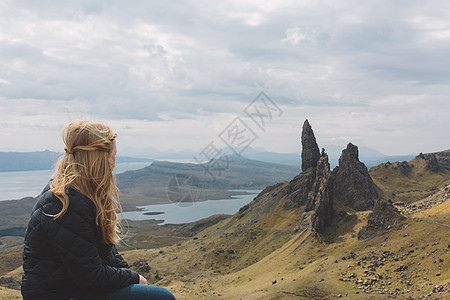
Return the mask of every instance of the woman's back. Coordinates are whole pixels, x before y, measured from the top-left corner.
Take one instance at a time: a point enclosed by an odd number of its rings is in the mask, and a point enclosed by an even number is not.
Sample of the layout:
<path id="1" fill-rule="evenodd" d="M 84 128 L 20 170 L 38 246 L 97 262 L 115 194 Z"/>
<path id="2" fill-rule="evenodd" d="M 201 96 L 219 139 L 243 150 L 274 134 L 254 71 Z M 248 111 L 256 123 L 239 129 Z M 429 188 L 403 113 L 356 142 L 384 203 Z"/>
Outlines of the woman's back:
<path id="1" fill-rule="evenodd" d="M 66 213 L 62 218 L 55 220 L 47 215 L 52 215 L 60 211 L 62 206 L 58 198 L 48 191 L 39 196 L 35 206 L 26 232 L 23 255 L 24 261 L 24 271 L 22 289 L 24 299 L 35 299 L 41 297 L 47 299 L 69 299 L 80 293 L 80 289 L 84 291 L 112 290 L 139 282 L 139 275 L 127 269 L 117 269 L 112 245 L 102 243 L 100 232 L 96 229 L 95 218 L 95 206 L 91 200 L 74 189 L 69 189 L 68 193 L 71 203 Z M 105 265 L 106 260 L 110 265 Z"/>
<path id="2" fill-rule="evenodd" d="M 147 280 L 136 272 L 129 270 L 128 265 L 118 253 L 114 245 L 119 239 L 117 227 L 118 223 L 117 213 L 122 213 L 113 172 L 115 166 L 116 144 L 115 140 L 117 135 L 106 125 L 96 122 L 84 120 L 77 120 L 64 127 L 63 134 L 65 154 L 58 162 L 57 169 L 49 185 L 39 197 L 33 211 L 26 231 L 23 254 L 24 258 L 22 292 L 24 299 L 158 299 L 175 299 L 167 289 L 147 285 Z"/>

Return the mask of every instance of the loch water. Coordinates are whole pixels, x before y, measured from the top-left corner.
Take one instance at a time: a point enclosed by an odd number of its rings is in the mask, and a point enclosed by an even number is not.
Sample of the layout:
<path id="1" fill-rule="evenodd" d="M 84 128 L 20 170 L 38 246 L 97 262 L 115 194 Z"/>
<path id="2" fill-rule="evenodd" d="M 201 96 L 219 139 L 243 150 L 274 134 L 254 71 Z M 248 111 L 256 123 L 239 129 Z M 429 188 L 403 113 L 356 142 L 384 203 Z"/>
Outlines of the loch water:
<path id="1" fill-rule="evenodd" d="M 123 213 L 125 219 L 134 220 L 140 220 L 153 219 L 161 221 L 160 225 L 165 224 L 177 224 L 191 222 L 199 220 L 215 214 L 234 214 L 242 207 L 252 201 L 261 190 L 234 190 L 244 194 L 233 196 L 233 199 L 209 200 L 196 202 L 182 203 L 174 203 L 153 205 L 141 206 L 137 207 L 140 211 L 132 211 Z"/>

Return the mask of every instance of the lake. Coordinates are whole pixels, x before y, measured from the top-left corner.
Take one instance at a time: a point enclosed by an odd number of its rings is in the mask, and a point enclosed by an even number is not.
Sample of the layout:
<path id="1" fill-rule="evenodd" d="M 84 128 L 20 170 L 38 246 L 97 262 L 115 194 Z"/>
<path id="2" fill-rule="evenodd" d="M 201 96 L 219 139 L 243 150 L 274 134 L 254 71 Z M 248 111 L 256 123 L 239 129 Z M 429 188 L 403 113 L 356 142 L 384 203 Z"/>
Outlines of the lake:
<path id="1" fill-rule="evenodd" d="M 0 172 L 0 201 L 9 200 L 17 200 L 29 196 L 34 197 L 39 195 L 50 179 L 51 176 L 55 170 L 35 170 L 33 171 L 7 172 Z M 116 173 L 118 174 L 126 171 L 139 169 L 149 165 L 151 163 L 118 163 L 116 167 Z"/>
<path id="2" fill-rule="evenodd" d="M 215 200 L 209 200 L 200 202 L 186 203 L 181 204 L 179 203 L 156 205 L 152 205 L 137 207 L 142 211 L 128 212 L 124 212 L 124 218 L 132 220 L 137 220 L 152 219 L 163 220 L 163 224 L 171 223 L 176 224 L 195 221 L 216 214 L 234 214 L 243 206 L 251 202 L 261 190 L 238 190 L 248 194 L 235 196 L 231 199 Z M 35 197 L 39 195 L 49 180 L 54 171 L 52 170 L 37 170 L 33 171 L 9 172 L 0 172 L 0 201 L 9 200 L 17 200 L 29 196 Z M 118 174 L 126 171 L 139 169 L 149 165 L 149 163 L 122 163 L 116 165 L 116 173 Z"/>
<path id="3" fill-rule="evenodd" d="M 234 214 L 243 206 L 251 202 L 261 190 L 235 190 L 239 191 L 251 193 L 249 194 L 233 196 L 233 199 L 214 200 L 210 200 L 198 202 L 191 202 L 182 206 L 178 203 L 163 204 L 155 205 L 139 206 L 140 211 L 123 212 L 123 214 L 125 219 L 134 220 L 143 220 L 150 219 L 163 220 L 161 224 L 177 224 L 191 222 L 199 220 L 215 214 Z"/>

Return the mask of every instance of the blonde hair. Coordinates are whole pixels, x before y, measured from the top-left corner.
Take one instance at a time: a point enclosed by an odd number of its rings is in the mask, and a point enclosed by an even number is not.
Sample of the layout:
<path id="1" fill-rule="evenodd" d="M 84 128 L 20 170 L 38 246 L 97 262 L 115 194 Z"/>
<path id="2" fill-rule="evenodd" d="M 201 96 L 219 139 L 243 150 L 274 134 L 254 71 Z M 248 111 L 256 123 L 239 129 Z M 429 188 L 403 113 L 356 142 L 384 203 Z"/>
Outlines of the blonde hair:
<path id="1" fill-rule="evenodd" d="M 95 205 L 97 211 L 96 224 L 101 231 L 103 243 L 116 243 L 119 239 L 117 226 L 118 222 L 117 212 L 123 213 L 118 197 L 118 190 L 115 183 L 115 176 L 109 162 L 109 156 L 115 145 L 116 134 L 106 125 L 97 122 L 85 120 L 76 120 L 64 127 L 62 135 L 66 153 L 57 163 L 57 169 L 50 184 L 50 191 L 62 202 L 62 210 L 57 214 L 51 216 L 56 219 L 62 217 L 66 213 L 70 203 L 67 191 L 69 187 L 74 188 L 89 198 Z"/>

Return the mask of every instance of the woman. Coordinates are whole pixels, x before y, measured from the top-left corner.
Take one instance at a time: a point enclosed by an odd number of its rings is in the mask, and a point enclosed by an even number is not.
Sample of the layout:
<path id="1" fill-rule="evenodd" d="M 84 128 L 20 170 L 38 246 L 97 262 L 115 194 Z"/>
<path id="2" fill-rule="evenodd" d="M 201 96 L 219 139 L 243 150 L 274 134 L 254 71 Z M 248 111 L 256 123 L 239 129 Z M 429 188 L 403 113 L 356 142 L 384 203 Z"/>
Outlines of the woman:
<path id="1" fill-rule="evenodd" d="M 116 144 L 116 134 L 106 125 L 91 121 L 79 120 L 71 123 L 64 128 L 63 135 L 65 154 L 60 160 L 52 180 L 40 196 L 32 212 L 25 237 L 23 256 L 24 261 L 23 268 L 22 296 L 26 299 L 176 299 L 169 291 L 163 288 L 147 285 L 147 280 L 136 272 L 129 270 L 127 264 L 117 252 L 115 245 L 119 239 L 117 227 L 117 211 L 121 211 L 113 170 L 115 166 Z"/>

